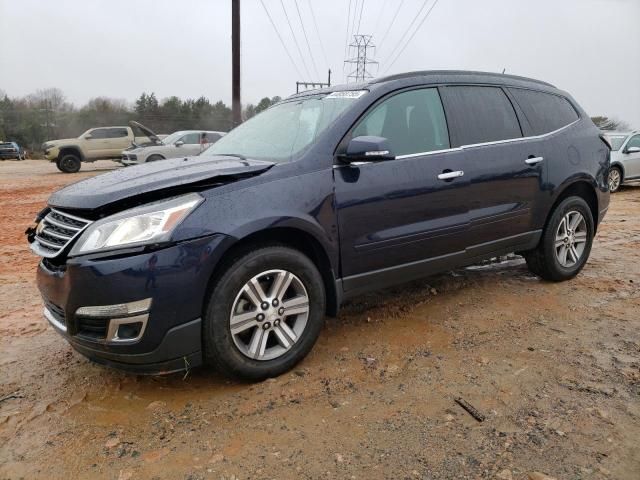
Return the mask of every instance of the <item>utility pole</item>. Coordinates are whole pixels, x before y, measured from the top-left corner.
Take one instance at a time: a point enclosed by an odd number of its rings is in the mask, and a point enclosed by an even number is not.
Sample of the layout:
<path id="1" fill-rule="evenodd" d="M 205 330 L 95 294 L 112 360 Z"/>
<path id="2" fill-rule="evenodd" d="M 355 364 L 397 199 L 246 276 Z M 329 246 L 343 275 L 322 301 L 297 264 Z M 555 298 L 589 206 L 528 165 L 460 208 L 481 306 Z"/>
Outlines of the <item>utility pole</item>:
<path id="1" fill-rule="evenodd" d="M 301 86 L 305 87 L 306 90 L 310 87 L 313 89 L 317 88 L 330 87 L 331 85 L 331 69 L 329 69 L 328 72 L 328 79 L 326 83 L 320 82 L 309 82 L 297 81 L 296 84 L 296 93 L 299 93 L 299 90 Z"/>
<path id="2" fill-rule="evenodd" d="M 234 128 L 242 122 L 241 113 L 241 104 L 240 79 L 241 75 L 240 66 L 240 28 L 241 24 L 240 19 L 240 0 L 232 0 L 232 123 Z"/>
<path id="3" fill-rule="evenodd" d="M 367 35 L 358 34 L 354 36 L 354 41 L 349 45 L 350 49 L 350 52 L 354 52 L 355 56 L 345 61 L 345 65 L 355 65 L 355 70 L 353 70 L 348 74 L 347 79 L 352 79 L 356 82 L 363 82 L 373 77 L 373 76 L 367 66 L 378 65 L 378 62 L 370 59 L 369 55 L 373 56 L 375 50 L 375 46 L 372 41 L 372 35 Z"/>

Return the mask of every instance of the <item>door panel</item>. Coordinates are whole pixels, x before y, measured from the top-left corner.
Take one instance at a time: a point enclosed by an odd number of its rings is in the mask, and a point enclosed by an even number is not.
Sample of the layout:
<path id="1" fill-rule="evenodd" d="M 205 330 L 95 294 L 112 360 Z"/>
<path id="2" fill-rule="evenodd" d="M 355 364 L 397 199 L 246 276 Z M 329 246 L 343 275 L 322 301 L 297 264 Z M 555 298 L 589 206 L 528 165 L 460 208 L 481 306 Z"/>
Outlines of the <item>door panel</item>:
<path id="1" fill-rule="evenodd" d="M 623 153 L 623 160 L 626 174 L 627 178 L 635 178 L 640 177 L 640 153 Z M 634 147 L 640 148 L 640 135 L 634 135 L 626 144 L 625 149 L 629 148 Z"/>
<path id="2" fill-rule="evenodd" d="M 535 229 L 533 225 L 534 210 L 542 204 L 541 200 L 546 169 L 544 145 L 539 139 L 523 139 L 522 129 L 515 110 L 509 98 L 501 88 L 484 86 L 448 86 L 441 89 L 443 101 L 448 113 L 454 145 L 462 147 L 470 163 L 467 194 L 469 213 L 469 238 L 468 255 L 473 257 L 509 246 L 511 241 L 516 246 L 521 240 L 520 236 Z"/>
<path id="3" fill-rule="evenodd" d="M 474 165 L 470 178 L 469 203 L 470 237 L 474 246 L 536 230 L 535 220 L 536 210 L 544 204 L 544 183 L 546 172 L 547 153 L 542 141 L 525 139 L 517 141 L 477 147 L 465 148 L 466 153 Z"/>
<path id="4" fill-rule="evenodd" d="M 455 171 L 464 170 L 466 165 L 464 153 L 460 151 L 452 152 L 401 159 L 358 166 L 339 166 L 334 169 L 336 196 L 341 242 L 342 272 L 345 277 L 457 252 L 464 252 L 468 225 L 468 214 L 464 191 L 468 184 L 463 176 L 446 182 L 437 178 L 445 170 Z"/>

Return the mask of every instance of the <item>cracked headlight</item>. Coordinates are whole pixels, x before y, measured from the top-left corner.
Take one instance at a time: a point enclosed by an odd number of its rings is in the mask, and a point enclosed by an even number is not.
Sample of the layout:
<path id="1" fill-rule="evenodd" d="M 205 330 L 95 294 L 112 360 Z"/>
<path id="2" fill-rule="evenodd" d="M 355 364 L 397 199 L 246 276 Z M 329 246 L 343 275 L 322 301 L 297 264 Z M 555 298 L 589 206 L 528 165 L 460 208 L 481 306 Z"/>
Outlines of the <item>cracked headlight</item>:
<path id="1" fill-rule="evenodd" d="M 70 256 L 99 251 L 110 250 L 125 247 L 157 243 L 169 240 L 174 229 L 204 200 L 200 195 L 193 193 L 171 199 L 144 205 L 109 216 L 92 223 L 83 233 L 70 252 Z"/>

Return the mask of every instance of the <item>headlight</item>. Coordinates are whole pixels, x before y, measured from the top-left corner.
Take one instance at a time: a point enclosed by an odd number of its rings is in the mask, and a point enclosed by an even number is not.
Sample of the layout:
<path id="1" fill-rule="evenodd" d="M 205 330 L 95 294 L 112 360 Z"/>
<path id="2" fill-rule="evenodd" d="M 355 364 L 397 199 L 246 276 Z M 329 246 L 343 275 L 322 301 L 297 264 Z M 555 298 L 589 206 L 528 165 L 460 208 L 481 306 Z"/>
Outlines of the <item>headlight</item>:
<path id="1" fill-rule="evenodd" d="M 141 206 L 107 217 L 92 223 L 80 237 L 70 252 L 72 256 L 91 252 L 145 244 L 156 243 L 169 240 L 172 233 L 182 220 L 204 200 L 200 195 L 193 193 L 171 199 Z"/>

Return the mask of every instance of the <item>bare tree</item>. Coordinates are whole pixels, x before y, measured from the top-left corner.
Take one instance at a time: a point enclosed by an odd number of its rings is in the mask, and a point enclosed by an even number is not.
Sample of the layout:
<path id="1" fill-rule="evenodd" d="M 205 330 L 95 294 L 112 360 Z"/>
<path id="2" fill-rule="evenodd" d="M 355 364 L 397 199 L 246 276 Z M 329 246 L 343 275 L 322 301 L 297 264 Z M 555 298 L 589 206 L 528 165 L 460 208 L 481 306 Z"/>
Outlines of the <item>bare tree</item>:
<path id="1" fill-rule="evenodd" d="M 613 131 L 621 131 L 630 130 L 630 125 L 626 122 L 605 116 L 596 116 L 591 118 L 594 123 L 602 130 Z"/>

